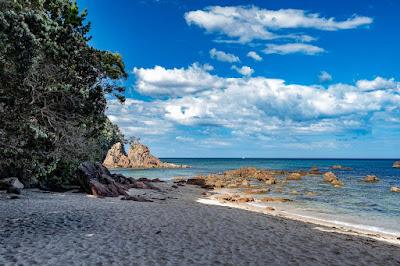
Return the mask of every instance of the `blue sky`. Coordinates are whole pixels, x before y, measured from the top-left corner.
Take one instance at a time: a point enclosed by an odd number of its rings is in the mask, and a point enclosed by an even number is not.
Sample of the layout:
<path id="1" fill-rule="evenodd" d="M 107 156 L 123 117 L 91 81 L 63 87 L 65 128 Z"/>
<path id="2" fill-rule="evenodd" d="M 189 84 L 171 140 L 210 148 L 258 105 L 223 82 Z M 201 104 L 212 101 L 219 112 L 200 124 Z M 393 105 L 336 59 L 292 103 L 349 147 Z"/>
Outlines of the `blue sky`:
<path id="1" fill-rule="evenodd" d="M 400 2 L 387 0 L 375 1 L 276 1 L 182 1 L 176 0 L 132 1 L 100 1 L 78 0 L 79 7 L 87 8 L 92 26 L 92 46 L 121 53 L 131 77 L 127 82 L 127 103 L 123 106 L 109 100 L 109 117 L 122 128 L 125 134 L 141 137 L 159 157 L 328 157 L 389 158 L 400 157 L 400 68 L 399 31 L 400 19 L 397 13 L 400 7 Z"/>

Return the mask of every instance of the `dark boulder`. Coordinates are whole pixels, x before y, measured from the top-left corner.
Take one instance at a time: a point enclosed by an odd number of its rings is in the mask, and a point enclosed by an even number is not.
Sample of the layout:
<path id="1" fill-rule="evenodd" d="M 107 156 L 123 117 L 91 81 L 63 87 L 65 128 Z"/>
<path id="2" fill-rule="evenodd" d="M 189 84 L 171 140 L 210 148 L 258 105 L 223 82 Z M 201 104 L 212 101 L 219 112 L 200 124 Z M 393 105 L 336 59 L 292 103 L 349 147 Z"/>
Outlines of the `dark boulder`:
<path id="1" fill-rule="evenodd" d="M 25 187 L 24 186 L 16 177 L 12 177 L 10 178 L 0 179 L 0 190 L 5 190 L 8 192 L 6 193 L 15 194 L 21 194 L 21 190 Z"/>
<path id="2" fill-rule="evenodd" d="M 125 196 L 129 196 L 127 192 L 130 188 L 151 189 L 159 189 L 147 181 L 137 181 L 132 178 L 126 177 L 121 174 L 111 174 L 109 170 L 100 163 L 84 162 L 79 167 L 77 171 L 77 179 L 81 187 L 86 193 L 101 197 L 116 197 L 121 195 Z"/>

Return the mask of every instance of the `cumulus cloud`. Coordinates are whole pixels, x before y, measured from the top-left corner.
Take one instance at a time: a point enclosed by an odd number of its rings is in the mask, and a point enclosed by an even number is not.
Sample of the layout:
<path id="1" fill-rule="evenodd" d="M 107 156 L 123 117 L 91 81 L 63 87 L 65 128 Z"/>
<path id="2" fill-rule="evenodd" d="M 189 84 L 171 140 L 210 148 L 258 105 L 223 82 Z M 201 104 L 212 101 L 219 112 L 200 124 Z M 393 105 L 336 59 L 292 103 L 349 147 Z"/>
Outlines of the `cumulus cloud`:
<path id="1" fill-rule="evenodd" d="M 209 53 L 211 58 L 219 61 L 232 63 L 241 61 L 240 60 L 239 57 L 236 56 L 232 54 L 224 52 L 225 51 L 219 51 L 214 48 L 209 51 Z"/>
<path id="2" fill-rule="evenodd" d="M 263 59 L 259 54 L 254 51 L 251 51 L 247 53 L 247 56 L 255 60 L 256 61 L 262 61 Z"/>
<path id="3" fill-rule="evenodd" d="M 205 90 L 212 88 L 218 88 L 222 86 L 223 80 L 220 78 L 209 73 L 213 68 L 209 65 L 202 65 L 195 63 L 187 68 L 179 68 L 167 69 L 160 66 L 156 66 L 153 68 L 146 69 L 142 68 L 134 68 L 133 73 L 136 78 L 136 83 L 135 87 L 137 91 L 145 95 L 150 95 L 155 97 L 168 95 L 169 96 L 180 96 Z"/>
<path id="4" fill-rule="evenodd" d="M 274 44 L 268 44 L 264 51 L 267 54 L 278 54 L 283 55 L 296 53 L 300 53 L 308 55 L 314 55 L 322 53 L 326 50 L 317 46 L 301 43 L 289 43 L 287 44 L 278 45 Z"/>
<path id="5" fill-rule="evenodd" d="M 329 75 L 329 73 L 325 71 L 321 71 L 318 76 L 319 81 L 322 83 L 330 81 L 332 81 L 332 77 L 330 73 Z"/>
<path id="6" fill-rule="evenodd" d="M 122 128 L 135 132 L 146 127 L 148 131 L 160 134 L 180 126 L 195 127 L 209 126 L 228 130 L 232 135 L 241 136 L 263 136 L 290 132 L 295 135 L 319 134 L 334 133 L 354 130 L 361 132 L 370 130 L 372 119 L 384 119 L 386 123 L 393 123 L 397 121 L 387 118 L 399 116 L 400 94 L 399 83 L 392 79 L 377 78 L 373 80 L 362 80 L 353 84 L 334 84 L 327 87 L 317 86 L 308 86 L 296 84 L 286 84 L 285 80 L 260 77 L 232 78 L 224 78 L 212 75 L 199 66 L 194 67 L 202 71 L 193 72 L 193 66 L 183 69 L 178 69 L 179 77 L 190 77 L 197 85 L 182 78 L 174 81 L 178 84 L 171 84 L 171 73 L 176 76 L 177 69 L 163 69 L 163 71 L 154 71 L 155 69 L 141 69 L 152 73 L 151 79 L 141 73 L 136 71 L 137 82 L 142 86 L 140 90 L 150 96 L 159 95 L 160 90 L 167 97 L 149 102 L 133 101 L 129 102 L 121 109 L 112 108 L 110 113 L 112 120 L 123 124 Z M 170 88 L 180 88 L 178 93 Z M 165 83 L 169 89 L 163 88 Z M 207 78 L 204 83 L 205 74 Z"/>
<path id="7" fill-rule="evenodd" d="M 250 77 L 248 76 L 250 76 L 254 73 L 254 69 L 250 68 L 252 67 L 246 66 L 238 67 L 234 65 L 231 68 L 236 71 L 240 74 L 244 76 Z"/>
<path id="8" fill-rule="evenodd" d="M 357 81 L 357 87 L 362 90 L 368 91 L 373 90 L 382 90 L 400 88 L 400 83 L 395 81 L 394 78 L 389 79 L 385 79 L 381 77 L 377 77 L 373 80 L 361 80 Z"/>
<path id="9" fill-rule="evenodd" d="M 215 32 L 238 40 L 243 43 L 249 42 L 256 39 L 263 40 L 270 40 L 280 38 L 302 39 L 305 35 L 297 34 L 290 34 L 282 35 L 275 33 L 280 30 L 285 29 L 312 29 L 326 31 L 333 31 L 351 29 L 371 24 L 374 20 L 369 17 L 355 15 L 344 20 L 339 21 L 332 17 L 326 18 L 317 13 L 310 13 L 306 11 L 297 9 L 286 9 L 274 10 L 264 9 L 254 6 L 228 6 L 224 7 L 218 6 L 211 6 L 201 10 L 196 10 L 185 13 L 184 17 L 188 25 L 195 25 L 204 29 L 208 32 Z M 306 41 L 314 37 L 306 36 L 303 41 Z"/>

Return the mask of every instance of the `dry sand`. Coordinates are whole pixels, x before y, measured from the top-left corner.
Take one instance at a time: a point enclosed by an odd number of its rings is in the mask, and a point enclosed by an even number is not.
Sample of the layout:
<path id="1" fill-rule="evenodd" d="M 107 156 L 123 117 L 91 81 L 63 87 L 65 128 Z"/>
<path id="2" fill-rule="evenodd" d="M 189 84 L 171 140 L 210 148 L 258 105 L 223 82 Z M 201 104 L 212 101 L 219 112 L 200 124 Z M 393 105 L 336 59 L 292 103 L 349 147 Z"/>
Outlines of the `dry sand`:
<path id="1" fill-rule="evenodd" d="M 217 264 L 232 265 L 400 265 L 400 247 L 395 245 L 360 236 L 342 234 L 320 230 L 313 224 L 307 223 L 240 209 L 202 204 L 196 201 L 204 190 L 190 186 L 172 189 L 169 184 L 163 184 L 166 194 L 155 195 L 155 202 L 143 202 L 123 201 L 116 198 L 98 199 L 75 193 L 44 193 L 33 190 L 25 190 L 21 199 L 11 200 L 5 198 L 5 194 L 0 194 L 0 265 L 30 265 L 34 264 L 47 265 L 213 265 Z M 149 192 L 136 190 L 135 194 Z"/>

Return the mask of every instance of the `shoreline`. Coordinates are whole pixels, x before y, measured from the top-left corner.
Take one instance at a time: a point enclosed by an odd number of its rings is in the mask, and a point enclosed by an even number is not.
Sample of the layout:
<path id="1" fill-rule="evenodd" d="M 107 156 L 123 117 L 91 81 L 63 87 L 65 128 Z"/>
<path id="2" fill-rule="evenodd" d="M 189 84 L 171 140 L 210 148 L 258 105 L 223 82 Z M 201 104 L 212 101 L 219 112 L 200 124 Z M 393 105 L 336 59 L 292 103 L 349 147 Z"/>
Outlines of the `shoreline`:
<path id="1" fill-rule="evenodd" d="M 301 222 L 327 227 L 336 233 L 360 236 L 370 238 L 399 246 L 400 248 L 400 233 L 394 232 L 384 232 L 358 228 L 361 227 L 370 227 L 367 225 L 355 224 L 334 220 L 336 221 L 330 221 L 326 219 L 295 213 L 282 208 L 282 205 L 275 204 L 271 204 L 267 207 L 273 207 L 275 210 L 267 210 L 265 206 L 258 206 L 257 203 L 239 203 L 221 202 L 218 200 L 213 198 L 213 196 L 209 196 L 208 198 L 198 198 L 197 202 L 208 205 L 213 205 L 241 209 L 252 212 L 263 213 L 263 214 Z M 302 211 L 297 209 L 294 207 L 295 210 Z"/>
<path id="2" fill-rule="evenodd" d="M 83 264 L 152 265 L 267 265 L 351 265 L 356 259 L 358 265 L 394 265 L 400 263 L 400 247 L 392 243 L 377 240 L 357 234 L 341 234 L 328 227 L 290 219 L 276 215 L 266 215 L 262 213 L 232 207 L 205 205 L 197 200 L 207 200 L 204 189 L 191 185 L 172 187 L 172 182 L 156 183 L 162 191 L 151 191 L 143 189 L 132 189 L 128 192 L 133 195 L 144 195 L 151 198 L 154 202 L 141 202 L 121 200 L 121 197 L 109 198 L 98 198 L 84 194 L 71 192 L 61 193 L 45 192 L 32 189 L 24 190 L 20 199 L 6 199 L 6 193 L 0 193 L 0 260 L 0 264 L 11 265 L 79 265 Z"/>

